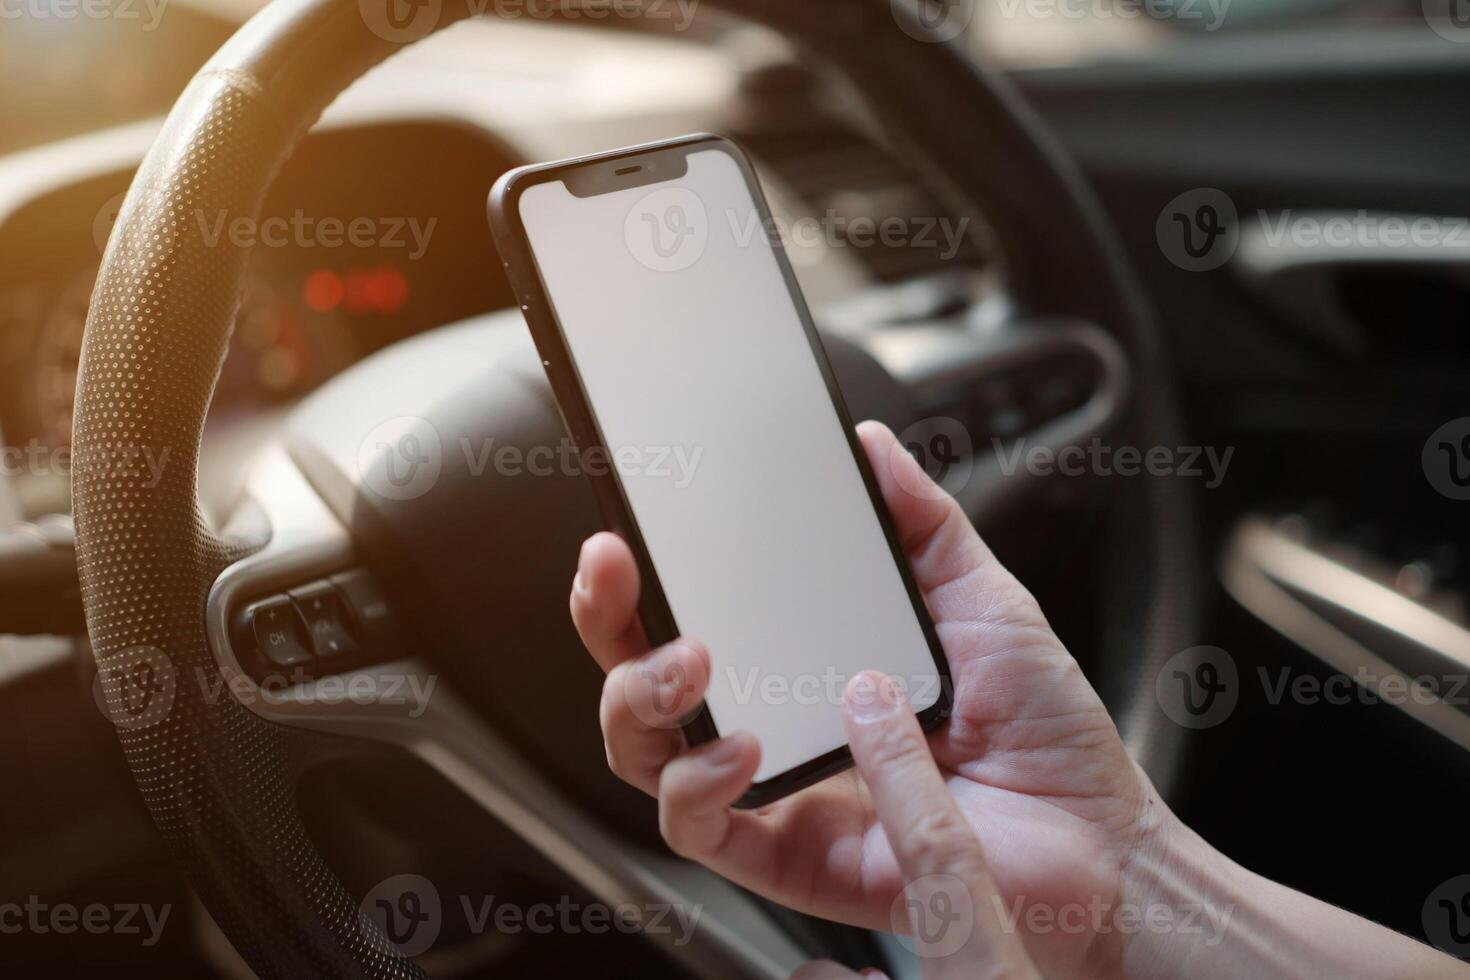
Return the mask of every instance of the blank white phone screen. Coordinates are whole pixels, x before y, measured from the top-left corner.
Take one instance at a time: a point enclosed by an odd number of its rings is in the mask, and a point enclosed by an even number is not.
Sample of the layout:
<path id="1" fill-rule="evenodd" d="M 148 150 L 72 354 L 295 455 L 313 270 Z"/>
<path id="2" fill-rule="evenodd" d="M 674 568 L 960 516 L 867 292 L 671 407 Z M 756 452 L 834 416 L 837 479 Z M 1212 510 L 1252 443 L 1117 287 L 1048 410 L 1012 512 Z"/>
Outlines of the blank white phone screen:
<path id="1" fill-rule="evenodd" d="M 758 783 L 846 744 L 840 702 L 847 679 L 865 669 L 878 669 L 903 680 L 917 711 L 938 701 L 938 672 L 742 171 L 730 154 L 713 148 L 689 153 L 687 174 L 674 180 L 582 198 L 557 181 L 532 185 L 520 196 L 519 211 L 535 258 L 606 445 L 680 631 L 707 644 L 714 668 L 707 703 L 719 732 L 750 731 L 762 744 Z"/>

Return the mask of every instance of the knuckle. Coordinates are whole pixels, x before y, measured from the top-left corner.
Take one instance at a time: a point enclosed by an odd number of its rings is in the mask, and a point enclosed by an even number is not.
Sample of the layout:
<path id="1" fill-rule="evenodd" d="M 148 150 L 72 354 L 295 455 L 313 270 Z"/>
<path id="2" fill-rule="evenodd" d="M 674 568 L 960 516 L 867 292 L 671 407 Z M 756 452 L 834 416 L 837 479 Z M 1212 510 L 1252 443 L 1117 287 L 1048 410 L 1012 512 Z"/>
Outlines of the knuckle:
<path id="1" fill-rule="evenodd" d="M 626 695 L 626 664 L 620 664 L 609 673 L 603 685 L 599 706 L 599 717 L 604 737 L 609 739 L 616 733 L 626 729 L 633 717 Z"/>
<path id="2" fill-rule="evenodd" d="M 894 724 L 886 726 L 874 736 L 868 753 L 872 763 L 883 768 L 906 768 L 930 757 L 927 745 L 923 740 L 916 725 L 902 725 Z"/>
<path id="3" fill-rule="evenodd" d="M 609 769 L 616 776 L 625 782 L 632 782 L 631 774 L 620 752 L 618 752 L 611 741 L 606 741 L 605 746 L 605 753 Z"/>
<path id="4" fill-rule="evenodd" d="M 687 845 L 685 836 L 679 832 L 677 825 L 661 818 L 660 825 L 661 835 L 669 849 L 678 856 L 689 859 L 695 858 L 692 848 Z"/>
<path id="5" fill-rule="evenodd" d="M 692 838 L 677 816 L 670 809 L 665 798 L 661 798 L 660 816 L 659 823 L 661 836 L 672 852 L 681 857 L 693 860 L 699 857 Z"/>
<path id="6" fill-rule="evenodd" d="M 921 874 L 944 872 L 961 877 L 984 869 L 972 830 L 953 807 L 945 807 L 925 811 L 916 816 L 904 830 L 902 847 L 908 852 L 911 865 Z"/>
<path id="7" fill-rule="evenodd" d="M 700 853 L 697 837 L 692 831 L 690 811 L 696 801 L 694 784 L 681 777 L 681 767 L 678 759 L 664 768 L 659 781 L 659 824 L 661 836 L 672 851 L 679 856 L 697 860 Z"/>

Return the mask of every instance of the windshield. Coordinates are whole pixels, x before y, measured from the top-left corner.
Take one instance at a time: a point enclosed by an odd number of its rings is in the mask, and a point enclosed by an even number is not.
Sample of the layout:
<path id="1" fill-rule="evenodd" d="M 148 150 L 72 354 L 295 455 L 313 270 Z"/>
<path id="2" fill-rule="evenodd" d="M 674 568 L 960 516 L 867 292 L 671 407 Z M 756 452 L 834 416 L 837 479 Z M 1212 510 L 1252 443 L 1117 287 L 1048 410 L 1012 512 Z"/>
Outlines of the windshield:
<path id="1" fill-rule="evenodd" d="M 0 154 L 60 138 L 165 113 L 191 76 L 234 31 L 233 23 L 168 0 L 0 0 L 0 120 Z"/>

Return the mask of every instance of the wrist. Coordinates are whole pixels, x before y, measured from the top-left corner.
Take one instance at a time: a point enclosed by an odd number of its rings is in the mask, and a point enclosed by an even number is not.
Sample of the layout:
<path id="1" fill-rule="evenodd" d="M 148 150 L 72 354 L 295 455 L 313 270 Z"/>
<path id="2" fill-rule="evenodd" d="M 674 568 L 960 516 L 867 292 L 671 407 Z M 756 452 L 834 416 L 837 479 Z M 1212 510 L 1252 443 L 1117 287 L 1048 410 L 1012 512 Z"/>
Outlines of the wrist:
<path id="1" fill-rule="evenodd" d="M 1213 951 L 1227 941 L 1227 932 L 1235 916 L 1242 887 L 1241 869 L 1183 823 L 1150 788 L 1135 840 L 1122 869 L 1118 909 L 1113 925 L 1121 938 L 1118 974 L 1129 978 L 1162 978 L 1194 975 L 1193 967 L 1211 959 Z"/>

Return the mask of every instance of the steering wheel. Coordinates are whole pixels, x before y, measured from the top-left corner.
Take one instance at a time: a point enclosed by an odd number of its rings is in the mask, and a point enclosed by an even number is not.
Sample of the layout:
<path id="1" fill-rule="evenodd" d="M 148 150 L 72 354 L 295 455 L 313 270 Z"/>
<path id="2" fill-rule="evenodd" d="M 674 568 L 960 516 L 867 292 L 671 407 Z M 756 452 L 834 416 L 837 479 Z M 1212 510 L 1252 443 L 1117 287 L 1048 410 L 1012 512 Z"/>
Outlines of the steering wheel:
<path id="1" fill-rule="evenodd" d="M 509 549 L 569 548 L 591 524 L 589 500 L 573 481 L 540 500 L 532 521 L 481 485 L 467 493 L 446 469 L 432 495 L 374 494 L 361 462 L 360 412 L 377 398 L 399 414 L 461 431 L 530 412 L 542 439 L 556 439 L 556 419 L 519 322 L 441 331 L 378 356 L 356 378 L 326 389 L 297 415 L 288 447 L 258 491 L 277 505 L 248 507 L 224 534 L 201 518 L 196 474 L 203 426 L 240 299 L 249 252 L 227 241 L 204 242 L 195 213 L 256 217 L 277 169 L 323 110 L 351 81 L 404 45 L 470 14 L 473 4 L 422 1 L 407 22 L 389 18 L 397 0 L 277 0 L 246 25 L 198 74 L 175 105 L 130 189 L 103 261 L 86 326 L 75 411 L 74 511 L 87 626 L 109 707 L 127 706 L 118 731 L 130 767 L 153 818 L 212 916 L 249 965 L 261 976 L 419 976 L 422 971 L 365 915 L 307 837 L 292 790 L 292 753 L 304 729 L 355 730 L 298 714 L 283 700 L 213 697 L 187 678 L 236 669 L 230 618 L 238 601 L 358 561 L 380 573 L 404 621 L 423 625 L 420 646 L 490 628 L 527 639 L 535 630 L 514 616 L 522 595 L 506 598 L 506 620 L 476 616 L 477 566 L 467 565 L 455 542 Z M 813 4 L 776 0 L 719 0 L 720 7 L 773 28 L 846 79 L 890 137 L 964 214 L 984 212 L 1002 252 L 1014 314 L 986 348 L 997 363 L 1069 336 L 1099 336 L 1129 383 L 1115 390 L 1126 416 L 1111 429 L 1148 445 L 1178 445 L 1178 422 L 1158 332 L 1094 198 L 1047 131 L 1005 84 L 938 38 L 922 11 L 884 0 Z M 1129 585 L 1109 597 L 1103 692 L 1137 758 L 1164 785 L 1178 761 L 1178 741 L 1155 711 L 1151 682 L 1162 660 L 1187 644 L 1195 605 L 1193 527 L 1182 481 L 1142 480 L 1115 483 L 1113 579 Z M 894 415 L 896 383 L 870 357 L 840 348 L 833 356 L 855 411 Z M 972 513 L 1021 496 L 1004 490 L 1025 478 L 991 473 Z M 403 744 L 415 743 L 414 720 L 397 717 L 384 725 Z M 583 850 L 588 876 L 606 875 L 615 858 Z M 481 760 L 535 780 L 525 759 Z M 485 805 L 513 814 L 516 800 L 484 790 Z M 553 576 L 560 606 L 573 549 Z M 559 816 L 541 814 L 535 828 L 554 827 Z"/>

